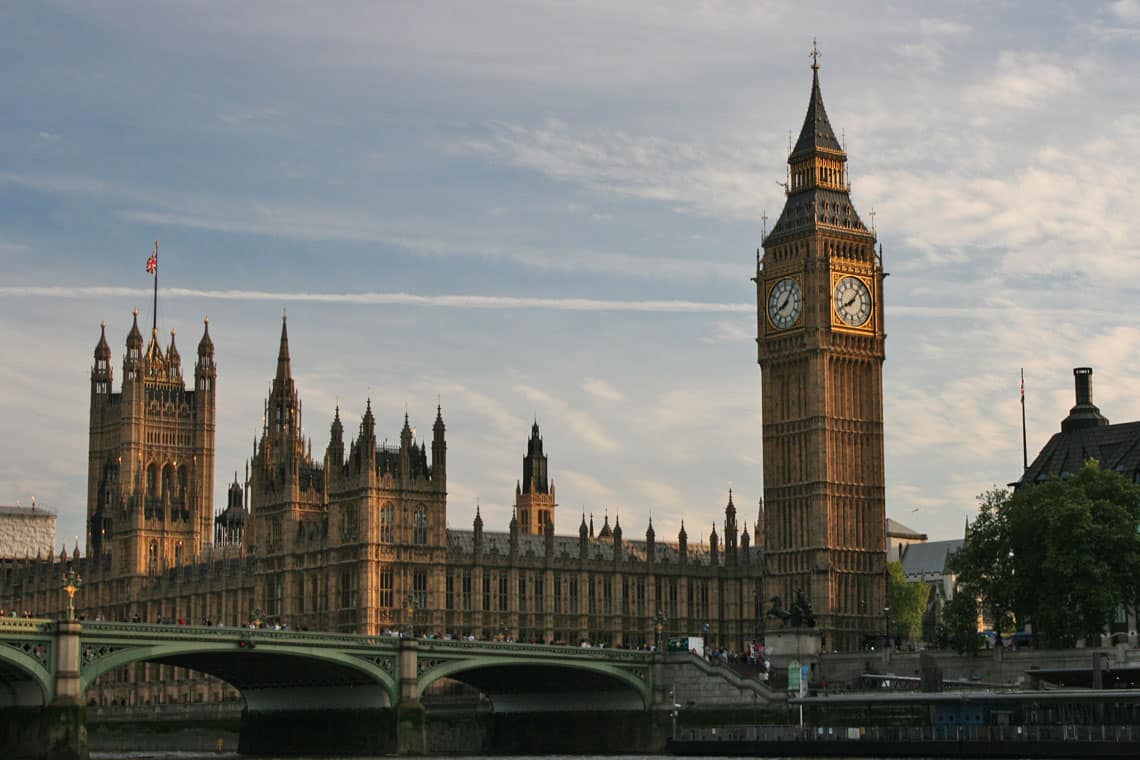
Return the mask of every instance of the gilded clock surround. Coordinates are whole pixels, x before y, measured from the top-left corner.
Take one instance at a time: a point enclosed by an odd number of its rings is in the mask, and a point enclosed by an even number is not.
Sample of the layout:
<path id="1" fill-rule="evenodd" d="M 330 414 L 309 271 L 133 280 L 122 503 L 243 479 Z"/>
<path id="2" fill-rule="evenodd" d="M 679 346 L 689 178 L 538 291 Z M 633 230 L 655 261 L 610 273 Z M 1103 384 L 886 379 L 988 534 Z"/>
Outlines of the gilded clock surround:
<path id="1" fill-rule="evenodd" d="M 786 332 L 802 326 L 804 309 L 803 301 L 804 295 L 802 273 L 797 272 L 771 277 L 766 282 L 766 291 L 764 313 L 766 318 L 768 332 Z M 778 325 L 772 316 L 771 301 L 773 291 L 784 281 L 791 281 L 796 286 L 799 303 L 795 316 L 789 324 L 784 326 Z"/>
<path id="2" fill-rule="evenodd" d="M 875 233 L 863 224 L 851 201 L 844 149 L 836 138 L 823 105 L 817 65 L 813 64 L 812 92 L 801 133 L 788 158 L 789 182 L 781 216 L 763 241 L 763 256 L 757 267 L 758 353 L 762 382 L 765 563 L 764 599 L 778 595 L 787 602 L 801 589 L 813 605 L 825 649 L 854 650 L 884 631 L 886 599 L 885 485 L 883 441 L 882 364 L 885 358 L 884 310 L 882 304 L 883 273 Z M 768 314 L 768 300 L 776 283 L 788 276 L 797 276 L 803 297 L 795 329 L 776 329 Z M 856 327 L 845 322 L 834 307 L 834 286 L 850 275 L 866 285 L 871 303 L 866 321 Z"/>
<path id="3" fill-rule="evenodd" d="M 874 280 L 870 277 L 843 271 L 832 271 L 830 292 L 832 293 L 831 306 L 831 317 L 833 326 L 841 329 L 873 332 L 875 323 L 875 312 L 878 307 L 878 302 L 874 286 Z M 858 280 L 866 288 L 870 302 L 867 318 L 856 324 L 847 321 L 839 312 L 835 305 L 835 295 L 840 283 L 848 278 Z"/>

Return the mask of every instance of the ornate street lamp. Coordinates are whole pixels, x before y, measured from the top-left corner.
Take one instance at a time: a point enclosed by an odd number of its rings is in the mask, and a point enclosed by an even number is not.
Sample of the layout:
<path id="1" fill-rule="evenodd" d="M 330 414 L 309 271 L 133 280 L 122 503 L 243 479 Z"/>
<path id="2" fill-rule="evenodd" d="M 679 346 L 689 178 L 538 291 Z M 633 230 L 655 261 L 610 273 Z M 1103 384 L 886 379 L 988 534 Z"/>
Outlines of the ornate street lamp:
<path id="1" fill-rule="evenodd" d="M 255 629 L 260 627 L 262 622 L 262 612 L 259 608 L 255 608 L 249 615 L 248 619 L 250 627 Z"/>
<path id="2" fill-rule="evenodd" d="M 414 616 L 416 609 L 416 599 L 414 595 L 410 593 L 406 597 L 404 604 L 404 610 L 406 614 L 407 634 L 407 638 L 414 638 Z"/>
<path id="3" fill-rule="evenodd" d="M 63 586 L 63 590 L 68 594 L 68 612 L 67 619 L 70 621 L 75 619 L 74 608 L 74 597 L 77 591 L 81 588 L 83 583 L 81 575 L 72 569 L 70 569 L 62 576 Z"/>
<path id="4" fill-rule="evenodd" d="M 655 646 L 655 651 L 660 651 L 662 636 L 667 623 L 667 619 L 662 610 L 658 608 L 654 620 Z"/>

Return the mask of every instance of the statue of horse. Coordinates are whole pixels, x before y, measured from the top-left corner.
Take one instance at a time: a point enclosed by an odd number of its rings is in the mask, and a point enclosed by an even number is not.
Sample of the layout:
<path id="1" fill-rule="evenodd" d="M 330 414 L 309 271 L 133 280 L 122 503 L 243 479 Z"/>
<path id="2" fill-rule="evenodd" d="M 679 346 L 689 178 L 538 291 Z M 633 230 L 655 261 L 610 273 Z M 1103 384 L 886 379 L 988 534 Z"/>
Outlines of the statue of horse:
<path id="1" fill-rule="evenodd" d="M 815 619 L 811 606 L 802 590 L 796 590 L 796 598 L 789 613 L 791 626 L 797 628 L 802 626 L 811 628 L 815 626 Z"/>
<path id="2" fill-rule="evenodd" d="M 777 595 L 770 599 L 772 606 L 766 613 L 766 617 L 776 617 L 782 622 L 786 624 L 788 620 L 792 617 L 792 613 L 783 607 L 781 596 Z"/>

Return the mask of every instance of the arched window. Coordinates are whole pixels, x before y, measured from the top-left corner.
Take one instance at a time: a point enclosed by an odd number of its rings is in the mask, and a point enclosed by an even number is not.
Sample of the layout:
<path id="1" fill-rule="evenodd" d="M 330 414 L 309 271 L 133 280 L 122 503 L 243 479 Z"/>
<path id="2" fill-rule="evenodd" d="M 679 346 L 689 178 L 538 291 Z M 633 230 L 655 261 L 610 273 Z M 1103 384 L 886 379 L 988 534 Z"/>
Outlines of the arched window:
<path id="1" fill-rule="evenodd" d="M 427 519 L 426 508 L 421 504 L 415 511 L 413 517 L 413 543 L 417 545 L 423 545 L 427 544 L 428 523 Z"/>
<path id="2" fill-rule="evenodd" d="M 183 555 L 183 542 L 179 540 L 175 546 L 175 566 L 180 567 L 182 563 Z"/>
<path id="3" fill-rule="evenodd" d="M 147 467 L 146 478 L 146 493 L 151 497 L 156 499 L 159 495 L 158 469 L 157 464 L 152 463 Z"/>
<path id="4" fill-rule="evenodd" d="M 380 514 L 380 538 L 381 542 L 390 543 L 394 542 L 394 509 L 393 505 L 389 503 L 382 506 Z"/>
<path id="5" fill-rule="evenodd" d="M 153 540 L 150 543 L 148 551 L 148 573 L 152 575 L 156 574 L 158 569 L 158 546 L 157 541 Z"/>

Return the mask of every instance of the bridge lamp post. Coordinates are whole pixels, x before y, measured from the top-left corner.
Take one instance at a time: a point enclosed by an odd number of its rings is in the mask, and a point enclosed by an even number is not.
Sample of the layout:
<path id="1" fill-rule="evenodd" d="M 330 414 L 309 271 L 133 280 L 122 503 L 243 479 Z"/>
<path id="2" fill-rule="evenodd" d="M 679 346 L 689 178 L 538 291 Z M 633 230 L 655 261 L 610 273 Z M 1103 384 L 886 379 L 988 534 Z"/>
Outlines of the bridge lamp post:
<path id="1" fill-rule="evenodd" d="M 259 607 L 251 612 L 248 618 L 249 624 L 251 628 L 259 628 L 262 622 L 262 612 Z"/>
<path id="2" fill-rule="evenodd" d="M 662 635 L 664 631 L 667 619 L 662 610 L 658 609 L 654 621 L 655 643 L 655 651 L 660 651 Z"/>
<path id="3" fill-rule="evenodd" d="M 416 609 L 416 600 L 413 594 L 409 593 L 406 597 L 404 605 L 405 609 L 407 626 L 407 634 L 408 638 L 414 638 L 414 616 Z"/>
<path id="4" fill-rule="evenodd" d="M 68 596 L 67 619 L 70 621 L 75 619 L 74 608 L 74 597 L 76 593 L 82 586 L 83 581 L 81 575 L 73 570 L 69 570 L 62 576 L 63 584 L 63 590 Z"/>

